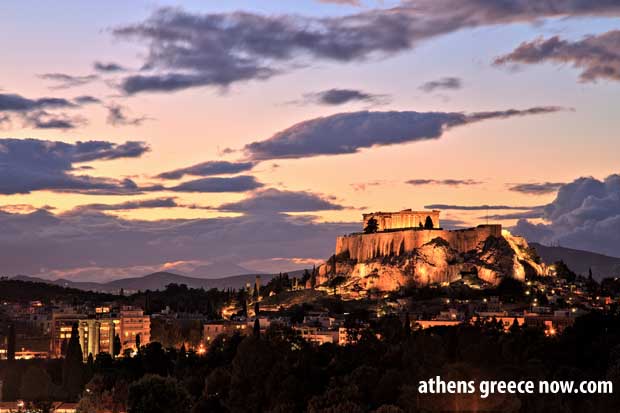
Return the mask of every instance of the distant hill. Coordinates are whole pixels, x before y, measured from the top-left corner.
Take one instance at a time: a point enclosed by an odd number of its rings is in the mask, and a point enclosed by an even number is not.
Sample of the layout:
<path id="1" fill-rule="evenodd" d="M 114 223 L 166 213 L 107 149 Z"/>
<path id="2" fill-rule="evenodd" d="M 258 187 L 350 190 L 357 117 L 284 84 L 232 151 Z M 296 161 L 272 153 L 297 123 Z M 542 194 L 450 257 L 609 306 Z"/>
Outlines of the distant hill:
<path id="1" fill-rule="evenodd" d="M 565 262 L 569 268 L 578 274 L 587 275 L 591 267 L 595 279 L 600 280 L 607 277 L 620 276 L 620 258 L 605 255 L 587 251 L 561 247 L 553 247 L 531 242 L 530 246 L 534 247 L 541 258 L 548 263 L 552 263 L 561 260 Z"/>
<path id="2" fill-rule="evenodd" d="M 269 282 L 276 274 L 247 274 L 218 278 L 209 279 L 184 276 L 167 272 L 157 272 L 146 276 L 120 279 L 104 283 L 71 281 L 66 279 L 48 280 L 40 278 L 20 275 L 12 278 L 24 281 L 40 282 L 88 291 L 117 293 L 121 288 L 128 293 L 140 290 L 163 290 L 167 284 L 184 284 L 192 288 L 203 288 L 207 289 L 216 288 L 220 289 L 233 288 L 237 289 L 243 287 L 248 283 L 253 284 L 257 275 L 260 275 L 262 284 Z M 292 277 L 300 275 L 302 271 L 295 271 L 287 273 Z"/>

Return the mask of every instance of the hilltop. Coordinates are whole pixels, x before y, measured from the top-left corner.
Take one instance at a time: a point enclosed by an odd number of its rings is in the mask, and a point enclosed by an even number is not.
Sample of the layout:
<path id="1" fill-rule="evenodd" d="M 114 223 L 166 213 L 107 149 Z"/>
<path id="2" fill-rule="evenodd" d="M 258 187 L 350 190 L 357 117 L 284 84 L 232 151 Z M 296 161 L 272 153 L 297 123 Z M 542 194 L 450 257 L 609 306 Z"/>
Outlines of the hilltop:
<path id="1" fill-rule="evenodd" d="M 605 255 L 588 251 L 556 246 L 547 246 L 537 243 L 529 243 L 537 252 L 544 261 L 548 263 L 553 263 L 561 260 L 565 262 L 569 268 L 578 274 L 587 276 L 590 268 L 595 279 L 599 281 L 607 277 L 615 277 L 620 276 L 620 258 Z"/>

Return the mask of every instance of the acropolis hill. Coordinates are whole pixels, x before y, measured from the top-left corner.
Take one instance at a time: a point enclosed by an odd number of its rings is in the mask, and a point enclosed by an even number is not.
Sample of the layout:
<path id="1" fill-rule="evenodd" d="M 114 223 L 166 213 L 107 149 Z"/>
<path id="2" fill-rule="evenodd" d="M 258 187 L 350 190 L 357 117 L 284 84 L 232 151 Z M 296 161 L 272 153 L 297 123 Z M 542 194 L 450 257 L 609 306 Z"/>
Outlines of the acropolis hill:
<path id="1" fill-rule="evenodd" d="M 413 211 L 409 209 L 397 212 L 376 212 L 363 215 L 362 232 L 337 237 L 334 256 L 319 268 L 317 283 L 327 283 L 335 277 L 346 278 L 345 285 L 355 290 L 366 290 L 370 288 L 386 291 L 397 289 L 406 285 L 427 285 L 437 283 L 450 283 L 461 280 L 477 279 L 483 284 L 496 285 L 504 276 L 524 280 L 527 275 L 547 275 L 546 267 L 529 247 L 526 240 L 512 235 L 498 224 L 482 225 L 472 228 L 453 230 L 442 229 L 440 225 L 440 211 Z"/>

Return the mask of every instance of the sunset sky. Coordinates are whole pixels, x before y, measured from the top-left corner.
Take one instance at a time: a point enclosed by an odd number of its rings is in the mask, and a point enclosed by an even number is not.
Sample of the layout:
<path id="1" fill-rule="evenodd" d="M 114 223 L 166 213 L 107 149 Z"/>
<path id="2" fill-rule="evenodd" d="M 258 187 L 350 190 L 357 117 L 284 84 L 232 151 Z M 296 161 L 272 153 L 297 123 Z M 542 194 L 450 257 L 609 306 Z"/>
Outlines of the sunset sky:
<path id="1" fill-rule="evenodd" d="M 475 0 L 363 1 L 332 0 L 44 2 L 23 0 L 1 2 L 0 153 L 0 273 L 101 281 L 162 270 L 207 277 L 254 271 L 277 271 L 304 268 L 325 259 L 333 249 L 335 236 L 360 229 L 363 211 L 440 208 L 445 227 L 472 226 L 492 219 L 533 240 L 620 256 L 620 177 L 616 175 L 620 155 L 620 0 L 520 0 L 489 2 Z"/>

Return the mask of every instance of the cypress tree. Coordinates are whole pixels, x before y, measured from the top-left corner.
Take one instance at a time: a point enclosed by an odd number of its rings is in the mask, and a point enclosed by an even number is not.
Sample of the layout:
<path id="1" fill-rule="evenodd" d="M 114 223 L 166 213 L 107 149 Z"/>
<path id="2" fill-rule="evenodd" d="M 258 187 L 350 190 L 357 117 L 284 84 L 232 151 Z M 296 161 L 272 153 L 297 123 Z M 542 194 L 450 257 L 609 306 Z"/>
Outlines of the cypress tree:
<path id="1" fill-rule="evenodd" d="M 118 334 L 117 333 L 114 337 L 113 346 L 113 357 L 115 357 L 119 355 L 122 347 L 120 338 Z"/>
<path id="2" fill-rule="evenodd" d="M 81 392 L 84 384 L 84 377 L 83 354 L 79 339 L 78 323 L 73 323 L 71 335 L 68 343 L 62 370 L 63 376 L 63 386 L 69 398 L 73 400 L 76 400 Z"/>
<path id="3" fill-rule="evenodd" d="M 260 324 L 258 316 L 255 320 L 253 328 L 253 334 L 256 339 L 260 338 Z"/>
<path id="4" fill-rule="evenodd" d="M 404 331 L 405 337 L 409 337 L 411 334 L 411 325 L 410 321 L 409 312 L 406 312 L 405 315 L 405 320 Z"/>
<path id="5" fill-rule="evenodd" d="M 10 324 L 9 327 L 8 335 L 7 352 L 7 359 L 10 363 L 11 362 L 15 360 L 16 345 L 15 328 L 13 324 Z"/>

